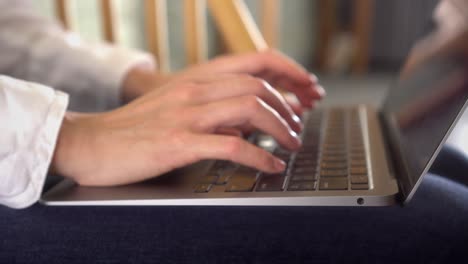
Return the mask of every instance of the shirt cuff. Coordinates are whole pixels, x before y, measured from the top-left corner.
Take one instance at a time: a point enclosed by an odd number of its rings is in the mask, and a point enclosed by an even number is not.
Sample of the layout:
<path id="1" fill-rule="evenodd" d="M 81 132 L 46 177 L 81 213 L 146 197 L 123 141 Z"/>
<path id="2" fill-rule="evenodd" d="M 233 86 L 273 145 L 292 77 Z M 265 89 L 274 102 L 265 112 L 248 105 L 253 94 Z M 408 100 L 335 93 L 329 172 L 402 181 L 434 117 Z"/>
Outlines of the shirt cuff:
<path id="1" fill-rule="evenodd" d="M 23 103 L 28 101 L 34 97 L 35 104 L 21 106 L 22 110 L 16 111 L 20 118 L 25 118 L 27 122 L 32 122 L 37 124 L 35 131 L 31 130 L 18 132 L 17 137 L 23 138 L 23 143 L 19 146 L 12 148 L 11 158 L 4 161 L 10 164 L 6 172 L 11 179 L 6 181 L 7 187 L 12 191 L 7 194 L 0 195 L 0 203 L 13 208 L 25 208 L 35 203 L 40 199 L 49 168 L 54 152 L 61 125 L 68 105 L 68 95 L 64 93 L 42 85 L 18 81 L 14 86 L 22 86 L 36 91 L 27 94 L 22 92 L 16 95 L 22 94 L 22 98 L 17 101 Z M 42 115 L 40 106 L 33 109 L 32 105 L 39 106 L 36 104 L 47 105 L 45 112 Z M 30 111 L 33 111 L 27 116 L 20 116 Z"/>

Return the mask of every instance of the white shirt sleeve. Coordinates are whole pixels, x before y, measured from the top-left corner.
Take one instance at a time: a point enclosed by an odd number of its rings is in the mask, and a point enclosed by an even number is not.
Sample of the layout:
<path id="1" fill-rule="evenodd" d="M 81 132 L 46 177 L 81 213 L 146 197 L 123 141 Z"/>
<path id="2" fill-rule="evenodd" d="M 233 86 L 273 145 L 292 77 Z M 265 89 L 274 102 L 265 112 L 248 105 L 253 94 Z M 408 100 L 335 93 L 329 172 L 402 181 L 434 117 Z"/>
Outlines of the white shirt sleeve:
<path id="1" fill-rule="evenodd" d="M 87 108 L 91 111 L 114 108 L 120 103 L 120 88 L 123 78 L 128 70 L 136 64 L 146 64 L 150 67 L 155 67 L 155 62 L 150 54 L 103 43 L 88 43 L 83 41 L 75 34 L 65 31 L 56 23 L 36 14 L 28 1 L 18 0 L 0 0 L 0 73 L 17 78 L 39 83 L 67 92 L 70 96 L 71 109 L 76 109 L 77 103 L 85 102 Z"/>
<path id="2" fill-rule="evenodd" d="M 92 111 L 113 108 L 119 105 L 121 83 L 128 70 L 137 64 L 144 64 L 155 68 L 155 63 L 151 55 L 102 43 L 92 44 L 84 42 L 75 35 L 64 31 L 56 24 L 36 14 L 27 0 L 0 0 L 0 74 L 43 84 L 41 85 L 17 80 L 4 76 L 0 77 L 0 203 L 15 208 L 24 208 L 36 202 L 41 194 L 54 149 L 60 126 L 67 107 L 74 109 L 73 102 L 86 102 L 86 108 Z M 53 89 L 63 90 L 64 93 Z"/>
<path id="3" fill-rule="evenodd" d="M 15 208 L 24 208 L 36 202 L 40 196 L 54 151 L 56 140 L 68 103 L 68 96 L 64 93 L 42 85 L 18 80 L 4 76 L 0 76 L 0 116 L 1 126 L 0 143 L 0 204 Z"/>

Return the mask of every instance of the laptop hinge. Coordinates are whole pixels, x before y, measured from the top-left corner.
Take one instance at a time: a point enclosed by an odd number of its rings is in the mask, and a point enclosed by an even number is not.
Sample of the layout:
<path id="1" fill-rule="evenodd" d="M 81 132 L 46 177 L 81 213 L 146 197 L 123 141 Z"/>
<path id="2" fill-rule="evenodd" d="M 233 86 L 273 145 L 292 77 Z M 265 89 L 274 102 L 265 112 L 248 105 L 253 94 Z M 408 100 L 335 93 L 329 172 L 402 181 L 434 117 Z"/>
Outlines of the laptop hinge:
<path id="1" fill-rule="evenodd" d="M 403 157 L 399 142 L 393 127 L 389 123 L 390 121 L 386 118 L 382 111 L 379 111 L 379 121 L 382 128 L 383 137 L 383 141 L 385 146 L 386 154 L 387 161 L 390 172 L 397 180 L 398 185 L 399 189 L 399 193 L 397 197 L 398 202 L 403 202 L 409 193 L 409 192 L 401 182 L 407 182 L 409 179 L 409 172 Z"/>

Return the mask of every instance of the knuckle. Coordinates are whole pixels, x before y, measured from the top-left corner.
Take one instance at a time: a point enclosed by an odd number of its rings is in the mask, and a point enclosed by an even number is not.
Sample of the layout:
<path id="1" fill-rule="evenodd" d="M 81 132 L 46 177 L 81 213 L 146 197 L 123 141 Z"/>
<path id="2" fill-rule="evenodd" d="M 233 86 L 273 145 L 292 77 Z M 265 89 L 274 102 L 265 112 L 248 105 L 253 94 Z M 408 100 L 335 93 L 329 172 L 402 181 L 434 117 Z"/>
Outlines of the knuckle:
<path id="1" fill-rule="evenodd" d="M 254 95 L 250 95 L 245 98 L 245 104 L 246 106 L 250 111 L 257 112 L 261 110 L 262 106 L 260 99 L 260 98 Z"/>
<path id="2" fill-rule="evenodd" d="M 261 50 L 260 54 L 262 58 L 267 59 L 271 57 L 276 55 L 278 53 L 273 49 L 266 49 L 262 51 Z"/>
<path id="3" fill-rule="evenodd" d="M 257 94 L 263 94 L 265 93 L 267 88 L 266 81 L 260 78 L 251 76 L 249 76 L 248 75 L 247 80 L 252 88 L 251 89 Z"/>
<path id="4" fill-rule="evenodd" d="M 182 148 L 188 144 L 190 143 L 190 139 L 191 135 L 187 131 L 181 130 L 175 130 L 170 132 L 171 145 L 175 148 L 177 149 Z"/>
<path id="5" fill-rule="evenodd" d="M 179 117 L 184 116 L 183 114 L 184 110 L 183 107 L 175 105 L 175 106 L 166 107 L 162 109 L 158 112 L 158 120 L 160 120 L 160 122 L 168 123 L 170 122 L 174 124 L 180 124 L 183 120 Z"/>
<path id="6" fill-rule="evenodd" d="M 210 115 L 205 113 L 207 112 L 205 111 L 199 111 L 195 109 L 193 109 L 189 111 L 188 110 L 185 116 L 189 119 L 192 124 L 192 128 L 196 131 L 206 132 L 204 131 L 210 128 Z M 192 117 L 196 116 L 196 118 Z"/>
<path id="7" fill-rule="evenodd" d="M 199 96 L 198 89 L 198 85 L 192 82 L 188 82 L 184 84 L 182 89 L 179 90 L 179 98 L 185 101 L 192 99 L 194 99 L 198 94 Z"/>

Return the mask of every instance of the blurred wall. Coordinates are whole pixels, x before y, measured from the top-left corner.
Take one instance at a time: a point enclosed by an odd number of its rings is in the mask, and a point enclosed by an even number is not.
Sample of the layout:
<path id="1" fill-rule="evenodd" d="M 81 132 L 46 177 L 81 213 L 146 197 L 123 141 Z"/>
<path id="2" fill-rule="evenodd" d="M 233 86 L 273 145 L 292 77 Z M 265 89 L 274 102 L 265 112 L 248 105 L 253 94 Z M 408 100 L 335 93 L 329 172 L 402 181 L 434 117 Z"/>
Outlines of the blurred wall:
<path id="1" fill-rule="evenodd" d="M 374 68 L 382 70 L 386 69 L 395 70 L 399 68 L 401 64 L 405 59 L 415 42 L 433 29 L 432 18 L 433 11 L 439 0 L 397 0 L 388 1 L 382 0 L 377 0 L 375 6 L 373 31 L 371 41 L 371 50 L 370 52 L 371 64 Z"/>
<path id="2" fill-rule="evenodd" d="M 438 0 L 375 0 L 374 18 L 370 49 L 371 71 L 386 70 L 396 71 L 405 58 L 415 40 L 421 37 L 430 27 L 430 19 L 434 8 Z M 327 0 L 279 0 L 280 6 L 280 19 L 278 31 L 279 37 L 278 43 L 279 49 L 299 62 L 309 68 L 314 64 L 318 20 L 317 22 L 318 2 Z M 143 25 L 143 0 L 116 0 L 120 22 L 119 38 L 122 45 L 139 49 L 146 49 Z M 171 64 L 172 70 L 177 70 L 186 66 L 185 56 L 183 26 L 183 0 L 167 0 L 169 27 L 169 41 Z M 93 41 L 101 41 L 101 29 L 98 8 L 96 0 L 73 0 L 73 12 L 75 28 L 84 38 Z M 222 52 L 220 37 L 208 12 L 208 37 L 209 57 L 211 58 Z M 32 3 L 37 7 L 38 11 L 50 17 L 54 17 L 54 0 L 33 0 Z M 244 0 L 258 24 L 259 8 L 257 0 Z M 336 0 L 343 5 L 339 11 L 339 16 L 349 16 L 350 0 Z"/>
<path id="3" fill-rule="evenodd" d="M 280 28 L 278 28 L 279 40 L 279 49 L 309 67 L 313 61 L 315 30 L 315 24 L 314 15 L 315 1 L 307 0 L 280 0 Z M 119 40 L 121 44 L 133 48 L 146 49 L 143 27 L 143 0 L 116 0 L 119 18 Z M 186 66 L 183 33 L 183 0 L 167 0 L 169 31 L 169 41 L 171 64 L 172 70 L 177 70 Z M 101 32 L 98 2 L 94 0 L 74 0 L 72 7 L 74 28 L 86 39 L 93 41 L 101 40 Z M 222 50 L 219 35 L 216 30 L 210 15 L 208 13 L 208 54 L 210 58 L 219 54 Z M 34 0 L 33 3 L 39 12 L 54 19 L 54 0 Z M 246 3 L 258 24 L 259 10 L 256 0 L 246 0 Z"/>

